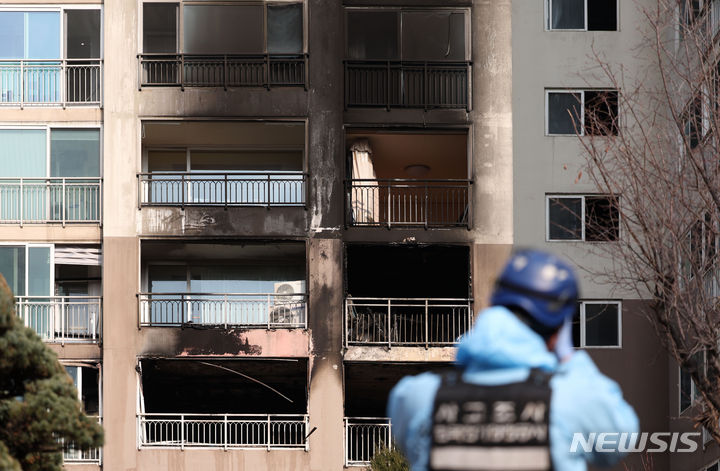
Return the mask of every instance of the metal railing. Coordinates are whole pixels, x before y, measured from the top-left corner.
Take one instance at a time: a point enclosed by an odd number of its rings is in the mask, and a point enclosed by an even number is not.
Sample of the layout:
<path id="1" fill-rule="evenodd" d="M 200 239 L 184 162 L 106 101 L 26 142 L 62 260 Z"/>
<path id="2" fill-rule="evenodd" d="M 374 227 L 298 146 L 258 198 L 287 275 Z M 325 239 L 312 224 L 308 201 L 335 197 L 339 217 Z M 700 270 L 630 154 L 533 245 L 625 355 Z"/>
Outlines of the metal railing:
<path id="1" fill-rule="evenodd" d="M 345 68 L 345 107 L 384 107 L 388 110 L 392 108 L 449 108 L 471 110 L 471 73 L 472 65 L 471 61 L 449 62 L 346 60 L 344 64 Z"/>
<path id="2" fill-rule="evenodd" d="M 0 105 L 27 106 L 59 106 L 100 105 L 102 101 L 102 60 L 98 59 L 8 60 L 0 60 Z"/>
<path id="3" fill-rule="evenodd" d="M 102 460 L 102 448 L 94 448 L 87 450 L 78 450 L 74 449 L 72 443 L 69 443 L 65 448 L 63 452 L 63 460 L 65 464 L 75 463 L 80 464 L 84 463 L 101 464 Z M 99 423 L 102 424 L 102 418 L 95 416 Z"/>
<path id="4" fill-rule="evenodd" d="M 391 432 L 392 430 L 390 418 L 360 417 L 344 417 L 345 433 L 345 466 L 368 466 L 373 458 L 375 453 L 385 448 L 392 448 Z"/>
<path id="5" fill-rule="evenodd" d="M 272 415 L 232 414 L 182 414 L 161 413 L 157 414 L 140 414 L 137 418 L 139 447 L 192 448 L 264 448 L 268 450 L 275 449 L 308 449 L 308 416 L 283 414 Z"/>
<path id="6" fill-rule="evenodd" d="M 14 224 L 35 223 L 100 223 L 102 207 L 101 194 L 101 178 L 71 177 L 62 178 L 0 178 L 0 223 L 10 223 Z"/>
<path id="7" fill-rule="evenodd" d="M 456 344 L 459 338 L 471 329 L 473 321 L 473 314 L 470 299 L 454 298 L 365 298 L 347 297 L 345 303 L 345 341 L 347 345 L 426 346 L 446 346 Z"/>
<path id="8" fill-rule="evenodd" d="M 471 180 L 432 180 L 386 179 L 381 180 L 367 179 L 354 179 L 347 183 L 347 205 L 351 226 L 414 226 L 435 227 L 470 227 L 470 194 Z"/>
<path id="9" fill-rule="evenodd" d="M 102 315 L 102 298 L 97 296 L 16 296 L 16 313 L 23 321 L 26 327 L 30 327 L 45 341 L 55 343 L 61 342 L 90 343 L 97 343 L 100 339 Z"/>
<path id="10" fill-rule="evenodd" d="M 210 54 L 201 55 L 191 54 L 142 54 L 138 55 L 139 65 L 139 88 L 150 86 L 209 87 L 222 87 L 226 89 L 234 87 L 259 87 L 298 86 L 307 87 L 308 54 L 267 54 L 245 55 Z"/>
<path id="11" fill-rule="evenodd" d="M 222 173 L 205 173 L 201 174 L 187 172 L 161 173 L 138 173 L 139 191 L 139 206 L 296 206 L 305 206 L 306 174 L 299 172 L 247 173 L 240 172 Z"/>
<path id="12" fill-rule="evenodd" d="M 139 307 L 139 326 L 181 326 L 187 324 L 207 326 L 247 326 L 273 328 L 306 328 L 306 294 L 219 293 L 139 293 L 138 297 Z"/>

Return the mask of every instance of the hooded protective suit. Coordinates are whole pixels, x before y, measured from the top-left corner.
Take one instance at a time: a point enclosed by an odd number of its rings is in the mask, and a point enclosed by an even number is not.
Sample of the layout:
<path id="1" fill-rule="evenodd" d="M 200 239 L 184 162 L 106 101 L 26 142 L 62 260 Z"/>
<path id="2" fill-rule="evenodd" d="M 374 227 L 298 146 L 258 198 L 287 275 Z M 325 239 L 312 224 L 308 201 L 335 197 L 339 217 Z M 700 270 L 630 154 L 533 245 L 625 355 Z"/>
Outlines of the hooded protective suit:
<path id="1" fill-rule="evenodd" d="M 550 405 L 550 454 L 555 471 L 585 471 L 587 462 L 597 466 L 611 466 L 623 457 L 618 453 L 585 453 L 579 445 L 575 454 L 570 451 L 574 433 L 608 432 L 633 433 L 638 432 L 638 420 L 633 408 L 624 401 L 620 388 L 615 382 L 601 374 L 588 355 L 584 351 L 575 352 L 567 362 L 559 364 L 556 355 L 547 349 L 545 341 L 505 307 L 492 307 L 483 311 L 478 317 L 472 331 L 462 339 L 457 352 L 457 366 L 464 371 L 463 378 L 467 382 L 489 385 L 512 383 L 526 380 L 531 367 L 554 373 L 550 382 L 552 393 Z M 404 451 L 414 471 L 427 471 L 431 441 L 432 413 L 435 396 L 440 384 L 440 377 L 432 372 L 402 379 L 391 392 L 388 405 L 388 414 L 392 422 L 392 431 L 396 444 Z"/>

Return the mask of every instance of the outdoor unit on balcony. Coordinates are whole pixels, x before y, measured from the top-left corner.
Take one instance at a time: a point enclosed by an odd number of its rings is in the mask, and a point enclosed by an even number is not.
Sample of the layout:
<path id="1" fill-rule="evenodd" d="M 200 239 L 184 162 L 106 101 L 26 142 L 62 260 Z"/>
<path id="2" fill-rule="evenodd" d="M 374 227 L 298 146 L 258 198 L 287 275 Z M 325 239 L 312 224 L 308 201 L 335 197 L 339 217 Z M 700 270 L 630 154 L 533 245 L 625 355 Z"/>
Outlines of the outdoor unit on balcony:
<path id="1" fill-rule="evenodd" d="M 270 324 L 279 324 L 300 325 L 304 323 L 305 311 L 305 305 L 304 301 L 305 295 L 305 280 L 295 281 L 279 282 L 274 284 L 274 293 L 281 296 L 275 296 L 273 303 L 270 309 Z"/>

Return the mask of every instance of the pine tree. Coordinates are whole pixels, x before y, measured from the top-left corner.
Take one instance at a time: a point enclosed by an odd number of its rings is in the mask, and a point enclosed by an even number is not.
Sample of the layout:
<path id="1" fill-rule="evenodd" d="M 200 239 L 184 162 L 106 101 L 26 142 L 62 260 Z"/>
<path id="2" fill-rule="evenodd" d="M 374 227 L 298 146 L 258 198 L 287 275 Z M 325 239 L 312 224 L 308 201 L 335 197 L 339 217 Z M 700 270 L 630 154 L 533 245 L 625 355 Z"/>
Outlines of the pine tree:
<path id="1" fill-rule="evenodd" d="M 44 345 L 39 336 L 31 329 L 24 327 L 14 313 L 14 298 L 4 278 L 0 274 L 0 471 L 61 471 L 64 443 L 72 443 L 75 450 L 86 450 L 101 446 L 103 442 L 103 432 L 101 426 L 83 413 L 73 382 L 58 361 L 56 354 Z"/>

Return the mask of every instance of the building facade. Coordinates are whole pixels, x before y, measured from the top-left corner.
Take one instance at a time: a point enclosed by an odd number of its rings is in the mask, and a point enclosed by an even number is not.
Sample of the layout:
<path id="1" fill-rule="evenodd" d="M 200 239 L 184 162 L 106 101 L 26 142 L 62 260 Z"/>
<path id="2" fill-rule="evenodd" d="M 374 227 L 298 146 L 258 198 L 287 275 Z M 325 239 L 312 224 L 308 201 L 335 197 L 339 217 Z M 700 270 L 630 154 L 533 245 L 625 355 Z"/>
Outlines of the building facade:
<path id="1" fill-rule="evenodd" d="M 612 204 L 577 175 L 583 163 L 580 146 L 561 117 L 569 98 L 591 106 L 595 97 L 619 92 L 597 77 L 585 74 L 592 45 L 629 62 L 640 19 L 631 1 L 601 8 L 586 0 L 581 20 L 559 0 L 304 0 L 7 2 L 0 6 L 0 269 L 18 297 L 18 314 L 49 342 L 75 381 L 87 412 L 102 420 L 107 441 L 102 450 L 65 454 L 68 469 L 332 470 L 366 465 L 377 447 L 388 442 L 391 425 L 384 414 L 388 391 L 402 375 L 450 366 L 457 338 L 471 328 L 475 313 L 485 305 L 496 274 L 514 246 L 544 247 L 584 264 L 603 264 L 592 252 L 593 243 L 612 243 L 613 232 L 593 235 L 582 220 L 568 222 L 565 207 L 612 212 Z M 583 304 L 575 339 L 622 388 L 639 413 L 644 431 L 665 431 L 678 415 L 678 374 L 642 316 L 642 301 L 594 283 L 590 275 L 583 277 Z M 676 469 L 664 455 L 655 461 L 655 469 Z"/>

